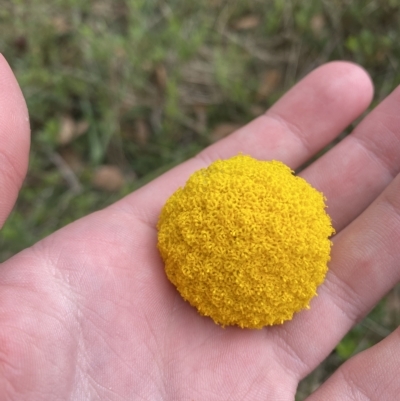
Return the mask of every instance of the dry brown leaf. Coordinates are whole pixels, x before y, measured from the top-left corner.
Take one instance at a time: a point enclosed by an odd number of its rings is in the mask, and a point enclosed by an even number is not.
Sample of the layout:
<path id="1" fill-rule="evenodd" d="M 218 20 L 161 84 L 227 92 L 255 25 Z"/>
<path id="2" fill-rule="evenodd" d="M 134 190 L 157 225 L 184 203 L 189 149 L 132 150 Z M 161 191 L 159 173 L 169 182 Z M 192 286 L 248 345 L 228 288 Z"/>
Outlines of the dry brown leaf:
<path id="1" fill-rule="evenodd" d="M 167 72 L 165 67 L 163 66 L 165 65 L 159 64 L 155 69 L 155 74 L 156 82 L 158 86 L 161 90 L 165 90 L 167 83 Z"/>
<path id="2" fill-rule="evenodd" d="M 150 136 L 150 131 L 148 126 L 144 119 L 137 119 L 135 123 L 135 129 L 133 135 L 135 141 L 140 145 L 146 145 Z"/>
<path id="3" fill-rule="evenodd" d="M 320 37 L 326 24 L 326 22 L 324 16 L 321 14 L 315 14 L 311 19 L 310 23 L 311 29 L 316 37 Z"/>
<path id="4" fill-rule="evenodd" d="M 98 168 L 95 172 L 92 181 L 93 186 L 99 189 L 110 192 L 114 192 L 120 190 L 124 184 L 125 180 L 121 170 L 117 166 L 113 165 L 103 165 Z"/>
<path id="5" fill-rule="evenodd" d="M 222 123 L 217 125 L 213 130 L 210 135 L 210 139 L 214 142 L 215 142 L 227 136 L 235 131 L 241 127 L 241 125 L 233 123 Z"/>
<path id="6" fill-rule="evenodd" d="M 77 137 L 83 134 L 87 131 L 89 127 L 89 123 L 84 120 L 78 122 L 73 119 L 70 115 L 65 115 L 61 117 L 60 125 L 60 129 L 58 135 L 58 143 L 61 145 L 66 145 L 68 144 Z"/>
<path id="7" fill-rule="evenodd" d="M 59 144 L 64 145 L 65 145 L 71 142 L 75 136 L 76 129 L 76 125 L 74 120 L 71 116 L 67 115 L 61 117 L 60 125 L 60 129 L 58 135 L 58 140 Z"/>
<path id="8" fill-rule="evenodd" d="M 253 15 L 248 15 L 241 18 L 235 21 L 233 25 L 233 28 L 237 30 L 248 30 L 253 29 L 259 25 L 261 21 L 259 16 L 255 15 L 251 14 Z"/>
<path id="9" fill-rule="evenodd" d="M 272 69 L 266 71 L 263 75 L 260 86 L 258 91 L 257 98 L 259 100 L 266 98 L 277 89 L 281 82 L 283 77 L 281 71 L 277 69 Z"/>

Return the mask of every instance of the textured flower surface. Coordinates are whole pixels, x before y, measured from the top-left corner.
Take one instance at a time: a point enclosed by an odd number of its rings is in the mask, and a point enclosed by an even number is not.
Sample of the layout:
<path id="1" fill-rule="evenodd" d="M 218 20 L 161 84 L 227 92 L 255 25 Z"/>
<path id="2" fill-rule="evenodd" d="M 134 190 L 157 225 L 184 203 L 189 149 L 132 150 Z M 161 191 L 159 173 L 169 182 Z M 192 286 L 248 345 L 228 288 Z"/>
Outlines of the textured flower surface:
<path id="1" fill-rule="evenodd" d="M 239 155 L 226 160 L 219 160 L 193 174 L 184 187 L 177 190 L 168 200 L 161 213 L 158 224 L 158 247 L 164 261 L 167 276 L 183 297 L 203 315 L 210 316 L 217 324 L 254 328 L 278 324 L 291 319 L 294 313 L 308 307 L 310 301 L 316 294 L 317 287 L 324 281 L 330 256 L 331 242 L 329 238 L 334 232 L 330 219 L 325 210 L 324 196 L 303 179 L 294 175 L 290 168 L 278 161 L 259 161 L 244 155 Z"/>

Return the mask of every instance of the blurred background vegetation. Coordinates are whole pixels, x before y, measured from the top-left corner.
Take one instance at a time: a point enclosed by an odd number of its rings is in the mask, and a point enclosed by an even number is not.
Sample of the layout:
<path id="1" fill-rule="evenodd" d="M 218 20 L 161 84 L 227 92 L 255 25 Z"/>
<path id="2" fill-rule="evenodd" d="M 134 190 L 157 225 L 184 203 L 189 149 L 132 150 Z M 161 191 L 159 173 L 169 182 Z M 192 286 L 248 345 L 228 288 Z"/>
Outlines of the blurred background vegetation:
<path id="1" fill-rule="evenodd" d="M 330 60 L 343 59 L 359 63 L 367 69 L 375 84 L 376 90 L 373 106 L 400 84 L 399 62 L 400 58 L 399 0 L 205 0 L 201 1 L 169 0 L 2 0 L 0 11 L 0 49 L 11 65 L 23 90 L 30 112 L 32 132 L 32 148 L 29 172 L 16 208 L 2 231 L 0 259 L 5 259 L 69 222 L 107 205 L 135 189 L 261 114 L 299 79 L 316 67 Z M 346 359 L 384 338 L 400 322 L 400 291 L 397 287 L 366 319 L 347 335 L 325 363 L 300 384 L 297 399 L 302 400 Z"/>

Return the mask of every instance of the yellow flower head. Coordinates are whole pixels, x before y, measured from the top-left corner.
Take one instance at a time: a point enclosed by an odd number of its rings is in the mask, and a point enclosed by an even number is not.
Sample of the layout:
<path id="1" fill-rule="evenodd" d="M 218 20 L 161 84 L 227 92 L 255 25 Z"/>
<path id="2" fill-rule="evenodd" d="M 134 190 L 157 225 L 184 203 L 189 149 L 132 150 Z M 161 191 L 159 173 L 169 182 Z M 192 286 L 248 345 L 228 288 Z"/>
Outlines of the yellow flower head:
<path id="1" fill-rule="evenodd" d="M 308 307 L 310 301 L 316 294 L 316 289 L 323 281 L 327 271 L 331 245 L 329 238 L 334 232 L 330 218 L 325 211 L 324 196 L 301 178 L 294 175 L 290 168 L 278 161 L 259 161 L 247 156 L 239 155 L 226 160 L 219 160 L 193 174 L 184 187 L 179 189 L 170 197 L 162 210 L 158 224 L 158 247 L 165 263 L 166 274 L 185 300 L 198 309 L 201 315 L 210 316 L 217 324 L 254 328 L 278 324 L 291 319 L 294 313 Z"/>

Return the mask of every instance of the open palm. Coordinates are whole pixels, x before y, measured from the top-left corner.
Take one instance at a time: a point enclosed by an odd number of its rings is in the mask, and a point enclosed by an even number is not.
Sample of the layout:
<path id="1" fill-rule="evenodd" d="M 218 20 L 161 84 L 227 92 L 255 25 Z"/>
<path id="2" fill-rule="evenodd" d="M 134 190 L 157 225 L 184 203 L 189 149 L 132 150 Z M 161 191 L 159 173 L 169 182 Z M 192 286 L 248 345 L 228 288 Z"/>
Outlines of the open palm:
<path id="1" fill-rule="evenodd" d="M 146 186 L 109 207 L 73 223 L 5 262 L 0 269 L 0 400 L 54 401 L 59 400 L 293 400 L 298 382 L 324 359 L 348 330 L 400 279 L 400 176 L 396 177 L 400 168 L 400 90 L 396 91 L 362 121 L 353 133 L 302 172 L 302 176 L 327 196 L 330 214 L 338 233 L 335 237 L 329 273 L 310 309 L 299 313 L 285 325 L 255 330 L 243 330 L 237 327 L 221 328 L 186 304 L 167 280 L 156 248 L 157 234 L 155 227 L 160 210 L 167 197 L 184 184 L 191 173 L 218 158 L 226 158 L 242 152 L 261 160 L 278 159 L 295 169 L 330 142 L 367 107 L 373 94 L 370 80 L 362 69 L 349 63 L 337 62 L 320 67 L 305 78 L 264 115 Z M 396 400 L 400 391 L 400 334 L 399 329 L 378 345 L 346 362 L 309 400 Z M 12 208 L 26 171 L 29 143 L 29 125 L 22 95 L 6 62 L 0 59 L 0 184 L 1 188 L 0 219 L 3 223 Z"/>

